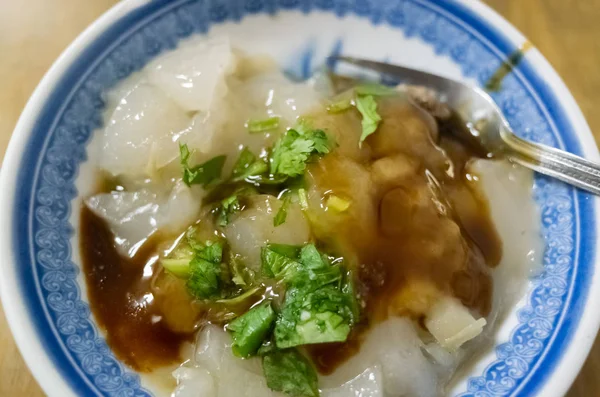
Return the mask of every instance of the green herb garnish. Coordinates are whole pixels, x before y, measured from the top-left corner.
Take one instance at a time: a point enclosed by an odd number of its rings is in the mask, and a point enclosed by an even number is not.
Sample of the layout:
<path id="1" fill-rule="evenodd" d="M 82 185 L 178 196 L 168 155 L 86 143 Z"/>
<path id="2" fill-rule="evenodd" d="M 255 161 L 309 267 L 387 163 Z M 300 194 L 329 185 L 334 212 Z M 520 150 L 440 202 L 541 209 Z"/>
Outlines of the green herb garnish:
<path id="1" fill-rule="evenodd" d="M 180 278 L 185 278 L 189 277 L 189 267 L 191 259 L 192 258 L 188 258 L 172 259 L 167 258 L 160 261 L 162 266 L 170 273 Z"/>
<path id="2" fill-rule="evenodd" d="M 377 103 L 372 95 L 361 96 L 359 95 L 356 99 L 356 106 L 358 110 L 362 116 L 362 133 L 359 142 L 359 146 L 362 146 L 363 141 L 370 135 L 375 132 L 381 120 L 381 116 L 377 112 Z"/>
<path id="3" fill-rule="evenodd" d="M 307 162 L 312 154 L 324 154 L 329 153 L 331 145 L 327 136 L 323 130 L 310 130 L 302 135 L 296 130 L 290 129 L 277 141 L 272 151 L 270 169 L 271 174 L 275 175 L 279 174 L 291 177 L 302 175 L 305 171 Z"/>
<path id="4" fill-rule="evenodd" d="M 194 258 L 190 261 L 189 268 L 189 277 L 187 281 L 187 287 L 190 293 L 195 297 L 201 299 L 207 299 L 214 298 L 219 296 L 220 286 L 221 264 L 223 247 L 222 243 L 209 241 L 204 248 L 196 252 Z"/>
<path id="5" fill-rule="evenodd" d="M 352 100 L 348 98 L 344 98 L 346 99 L 341 99 L 331 103 L 327 106 L 327 112 L 333 114 L 341 113 L 342 112 L 349 109 L 353 106 Z"/>
<path id="6" fill-rule="evenodd" d="M 226 226 L 229 222 L 229 217 L 233 214 L 241 210 L 241 206 L 237 194 L 228 197 L 221 201 L 218 211 L 217 224 L 222 227 Z"/>
<path id="7" fill-rule="evenodd" d="M 309 361 L 295 349 L 290 349 L 283 351 L 278 350 L 268 354 L 263 357 L 263 371 L 269 388 L 275 391 L 279 391 L 297 397 L 319 397 L 318 380 L 316 372 Z"/>
<path id="8" fill-rule="evenodd" d="M 245 266 L 237 255 L 230 254 L 229 266 L 232 277 L 232 282 L 236 285 L 242 287 L 246 287 L 252 284 L 255 276 L 253 271 Z"/>
<path id="9" fill-rule="evenodd" d="M 287 195 L 283 198 L 281 206 L 277 212 L 274 218 L 273 222 L 275 227 L 276 227 L 284 223 L 286 219 L 287 215 L 287 211 L 290 201 L 291 200 L 289 195 Z"/>
<path id="10" fill-rule="evenodd" d="M 340 266 L 331 264 L 328 257 L 321 254 L 313 244 L 307 244 L 298 251 L 298 247 L 272 244 L 262 248 L 263 274 L 286 283 L 288 287 L 280 314 L 276 321 L 274 335 L 277 347 L 282 349 L 301 345 L 345 341 L 356 318 L 354 296 L 346 292 L 345 281 Z"/>
<path id="11" fill-rule="evenodd" d="M 300 345 L 337 342 L 342 342 L 346 340 L 354 320 L 352 304 L 348 296 L 334 284 L 316 287 L 310 283 L 298 288 L 292 287 L 286 292 L 285 301 L 275 327 L 274 334 L 277 347 L 283 349 Z"/>
<path id="12" fill-rule="evenodd" d="M 247 178 L 262 175 L 268 171 L 268 166 L 265 161 L 255 156 L 248 148 L 244 148 L 240 153 L 240 155 L 234 166 L 231 181 L 235 182 L 243 180 Z"/>
<path id="13" fill-rule="evenodd" d="M 280 118 L 275 116 L 266 119 L 260 120 L 248 120 L 247 127 L 250 133 L 257 133 L 269 131 L 275 129 L 279 126 Z"/>
<path id="14" fill-rule="evenodd" d="M 292 274 L 301 266 L 297 259 L 301 247 L 281 244 L 268 244 L 261 249 L 262 272 L 265 276 L 282 280 L 286 278 L 286 274 Z"/>
<path id="15" fill-rule="evenodd" d="M 231 332 L 233 341 L 232 348 L 233 353 L 237 356 L 245 358 L 255 354 L 260 347 L 270 331 L 275 318 L 275 313 L 271 306 L 271 302 L 267 301 L 253 308 L 248 312 L 229 323 L 227 330 Z"/>
<path id="16" fill-rule="evenodd" d="M 204 245 L 197 242 L 194 235 L 197 231 L 193 226 L 186 231 L 185 239 L 170 253 L 168 257 L 160 260 L 161 265 L 169 272 L 177 277 L 187 279 L 190 273 L 190 263 L 196 254 L 196 250 L 204 248 Z"/>
<path id="17" fill-rule="evenodd" d="M 299 259 L 304 268 L 309 269 L 314 269 L 326 266 L 327 265 L 319 252 L 316 247 L 312 244 L 308 244 L 301 248 Z"/>
<path id="18" fill-rule="evenodd" d="M 187 144 L 180 144 L 180 160 L 183 172 L 183 181 L 186 185 L 190 186 L 195 184 L 199 184 L 205 186 L 219 179 L 227 156 L 217 156 L 202 164 L 191 167 L 188 163 L 191 154 L 188 148 Z"/>

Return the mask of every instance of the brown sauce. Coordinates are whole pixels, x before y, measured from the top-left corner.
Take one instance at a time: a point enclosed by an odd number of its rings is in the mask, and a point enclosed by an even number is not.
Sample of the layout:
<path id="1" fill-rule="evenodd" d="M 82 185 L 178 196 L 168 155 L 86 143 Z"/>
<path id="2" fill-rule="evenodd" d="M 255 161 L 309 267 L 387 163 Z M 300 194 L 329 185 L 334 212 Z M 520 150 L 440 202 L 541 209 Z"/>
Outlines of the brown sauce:
<path id="1" fill-rule="evenodd" d="M 81 249 L 84 273 L 87 283 L 88 295 L 91 309 L 99 326 L 105 331 L 108 345 L 119 359 L 137 371 L 146 372 L 158 367 L 180 362 L 180 345 L 191 338 L 191 334 L 179 334 L 172 331 L 166 326 L 154 306 L 154 298 L 150 290 L 150 279 L 142 275 L 154 249 L 152 242 L 145 243 L 143 252 L 138 252 L 134 259 L 128 259 L 119 255 L 115 245 L 114 237 L 106 223 L 84 205 L 81 211 Z"/>
<path id="2" fill-rule="evenodd" d="M 428 309 L 440 296 L 451 295 L 461 300 L 463 304 L 479 315 L 485 316 L 491 311 L 492 285 L 490 270 L 499 263 L 502 253 L 502 245 L 491 220 L 488 205 L 467 170 L 467 164 L 474 157 L 486 157 L 469 145 L 458 141 L 451 133 L 455 119 L 438 120 L 436 128 L 412 106 L 403 101 L 385 100 L 380 102 L 379 110 L 383 120 L 377 131 L 365 141 L 368 146 L 359 153 L 352 153 L 342 146 L 338 153 L 324 158 L 310 169 L 311 181 L 317 189 L 349 198 L 355 207 L 346 214 L 330 214 L 325 211 L 312 215 L 325 225 L 335 225 L 335 236 L 330 233 L 331 227 L 325 227 L 319 236 L 353 262 L 358 276 L 357 288 L 364 308 L 362 323 L 345 343 L 311 346 L 308 351 L 319 371 L 327 375 L 360 349 L 362 334 L 375 324 L 392 315 L 410 316 L 417 322 L 423 319 Z M 354 133 L 347 126 L 343 133 Z M 352 113 L 340 117 L 353 118 Z"/>
<path id="3" fill-rule="evenodd" d="M 386 99 L 380 101 L 379 110 L 383 120 L 376 133 L 367 138 L 361 150 L 355 145 L 361 133 L 360 117 L 354 109 L 338 115 L 323 113 L 312 115 L 314 125 L 324 129 L 338 141 L 338 148 L 310 166 L 307 174 L 310 208 L 308 214 L 316 240 L 332 251 L 343 256 L 356 275 L 356 288 L 362 307 L 362 318 L 345 343 L 310 346 L 307 350 L 319 371 L 327 374 L 360 350 L 361 340 L 370 327 L 392 315 L 409 316 L 419 323 L 435 300 L 444 295 L 453 295 L 475 313 L 484 316 L 491 311 L 492 282 L 489 270 L 497 265 L 502 255 L 502 245 L 490 217 L 488 205 L 478 188 L 476 178 L 468 174 L 468 161 L 486 155 L 467 142 L 459 142 L 451 132 L 461 124 L 453 117 L 437 121 L 405 100 Z M 151 263 L 156 244 L 147 243 L 134 259 L 123 258 L 118 254 L 112 233 L 104 222 L 84 206 L 81 213 L 81 250 L 91 309 L 98 323 L 106 332 L 108 344 L 119 358 L 138 371 L 147 371 L 180 361 L 179 351 L 182 343 L 192 338 L 200 320 L 213 321 L 185 291 L 184 282 L 160 271 Z M 328 193 L 348 198 L 352 203 L 348 210 L 338 215 L 327 210 L 321 205 Z M 144 267 L 151 267 L 152 275 L 144 276 Z"/>

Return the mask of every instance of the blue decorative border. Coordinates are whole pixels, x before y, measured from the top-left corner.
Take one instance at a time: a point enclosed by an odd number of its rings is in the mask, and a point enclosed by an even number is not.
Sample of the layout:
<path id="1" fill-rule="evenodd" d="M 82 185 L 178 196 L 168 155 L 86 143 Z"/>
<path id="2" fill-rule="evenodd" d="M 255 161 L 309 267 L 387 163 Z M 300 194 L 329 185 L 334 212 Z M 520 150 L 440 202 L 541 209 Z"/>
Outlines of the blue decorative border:
<path id="1" fill-rule="evenodd" d="M 85 147 L 93 131 L 101 126 L 103 102 L 100 93 L 144 65 L 158 53 L 174 47 L 179 40 L 196 32 L 206 32 L 212 24 L 241 19 L 246 15 L 292 10 L 334 12 L 339 18 L 352 14 L 369 20 L 374 24 L 386 24 L 401 29 L 408 37 L 416 37 L 430 44 L 437 53 L 448 57 L 461 66 L 463 73 L 483 83 L 515 47 L 506 37 L 470 10 L 454 1 L 407 0 L 155 0 L 131 12 L 116 22 L 78 57 L 52 93 L 35 126 L 21 165 L 15 207 L 14 242 L 21 288 L 42 343 L 76 395 L 145 396 L 150 394 L 139 386 L 139 377 L 126 369 L 115 359 L 90 319 L 89 308 L 82 301 L 76 279 L 79 270 L 71 260 L 71 200 L 78 195 L 74 184 L 80 163 L 86 160 Z M 585 194 L 544 178 L 537 178 L 537 199 L 542 209 L 543 230 L 547 245 L 544 261 L 544 273 L 538 277 L 528 305 L 518 313 L 519 325 L 512 333 L 510 341 L 496 347 L 497 360 L 487 368 L 482 376 L 469 379 L 467 391 L 460 396 L 505 396 L 521 389 L 521 393 L 534 394 L 551 374 L 577 326 L 594 268 L 596 229 L 593 204 Z M 495 99 L 517 132 L 531 139 L 579 153 L 579 144 L 566 115 L 554 93 L 537 74 L 533 66 L 526 61 L 504 83 L 504 87 Z M 578 212 L 587 213 L 585 220 L 578 216 Z M 531 370 L 541 364 L 544 370 Z"/>

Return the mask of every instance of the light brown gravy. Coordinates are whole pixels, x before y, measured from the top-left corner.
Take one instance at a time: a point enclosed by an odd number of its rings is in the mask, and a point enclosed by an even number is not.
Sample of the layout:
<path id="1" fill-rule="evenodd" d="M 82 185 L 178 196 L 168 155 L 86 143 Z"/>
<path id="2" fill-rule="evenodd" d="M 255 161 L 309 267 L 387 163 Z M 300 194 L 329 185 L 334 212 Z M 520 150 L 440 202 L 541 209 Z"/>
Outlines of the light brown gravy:
<path id="1" fill-rule="evenodd" d="M 310 166 L 307 178 L 312 194 L 320 197 L 332 193 L 349 199 L 352 204 L 348 210 L 338 215 L 316 209 L 310 216 L 316 240 L 344 256 L 354 272 L 357 291 L 363 308 L 361 318 L 346 343 L 315 345 L 307 349 L 319 371 L 328 374 L 360 349 L 361 339 L 369 328 L 391 315 L 409 316 L 419 323 L 432 302 L 443 294 L 453 295 L 474 311 L 485 317 L 491 309 L 492 282 L 490 272 L 502 257 L 502 246 L 491 219 L 488 206 L 473 177 L 466 172 L 466 163 L 482 154 L 468 144 L 457 141 L 451 130 L 457 128 L 456 119 L 437 121 L 437 127 L 416 108 L 404 100 L 386 99 L 380 101 L 379 112 L 383 119 L 376 133 L 368 137 L 360 151 L 356 146 L 360 130 L 360 116 L 353 110 L 338 115 L 316 114 L 312 122 L 332 134 L 339 144 L 338 148 Z M 152 296 L 151 276 L 144 277 L 144 268 L 156 246 L 150 243 L 132 260 L 119 256 L 109 226 L 83 206 L 81 216 L 81 250 L 91 309 L 99 325 L 106 331 L 108 344 L 119 358 L 138 371 L 149 371 L 158 367 L 178 362 L 180 345 L 193 336 L 199 311 L 184 296 L 175 300 L 187 324 L 175 327 L 159 301 L 148 299 Z"/>
<path id="2" fill-rule="evenodd" d="M 328 230 L 320 236 L 353 262 L 357 269 L 357 287 L 363 306 L 361 323 L 345 343 L 309 346 L 308 351 L 320 372 L 328 375 L 340 364 L 359 350 L 362 334 L 372 326 L 391 315 L 409 316 L 419 323 L 433 302 L 441 295 L 454 295 L 467 307 L 485 317 L 491 310 L 492 284 L 490 270 L 499 263 L 502 255 L 502 245 L 491 219 L 488 204 L 466 169 L 466 164 L 478 154 L 469 146 L 457 141 L 450 133 L 456 120 L 438 121 L 438 135 L 428 127 L 427 123 L 411 105 L 391 99 L 380 101 L 379 111 L 383 120 L 376 133 L 367 138 L 365 147 L 360 154 L 330 155 L 311 167 L 310 172 L 313 183 L 323 190 L 347 197 L 356 207 L 355 213 L 331 215 L 323 213 L 314 216 L 326 223 L 336 223 L 334 236 Z M 353 118 L 351 114 L 339 117 Z"/>

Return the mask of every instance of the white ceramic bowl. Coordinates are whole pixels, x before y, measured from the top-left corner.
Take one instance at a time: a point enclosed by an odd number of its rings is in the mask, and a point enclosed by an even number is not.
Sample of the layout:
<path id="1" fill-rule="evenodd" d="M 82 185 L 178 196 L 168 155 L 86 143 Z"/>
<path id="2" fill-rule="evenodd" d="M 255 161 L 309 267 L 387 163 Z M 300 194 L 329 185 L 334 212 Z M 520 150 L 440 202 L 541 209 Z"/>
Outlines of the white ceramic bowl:
<path id="1" fill-rule="evenodd" d="M 132 0 L 119 3 L 87 29 L 58 59 L 36 90 L 23 113 L 12 138 L 2 168 L 0 214 L 5 231 L 0 238 L 2 259 L 1 295 L 10 326 L 27 363 L 47 394 L 52 396 L 87 395 L 126 396 L 148 396 L 138 376 L 115 359 L 90 315 L 84 284 L 79 268 L 77 209 L 90 171 L 86 166 L 86 146 L 93 131 L 102 124 L 102 92 L 190 34 L 229 35 L 251 51 L 267 51 L 291 72 L 306 77 L 333 52 L 391 61 L 482 85 L 500 65 L 525 40 L 513 27 L 481 3 L 467 0 Z M 598 199 L 541 176 L 537 180 L 536 199 L 540 206 L 545 243 L 544 272 L 531 281 L 527 294 L 498 331 L 495 346 L 451 393 L 457 396 L 562 396 L 574 379 L 591 347 L 600 320 L 598 276 Z M 563 83 L 537 50 L 532 50 L 503 84 L 502 90 L 493 96 L 518 134 L 598 161 L 598 151 L 581 112 Z"/>

